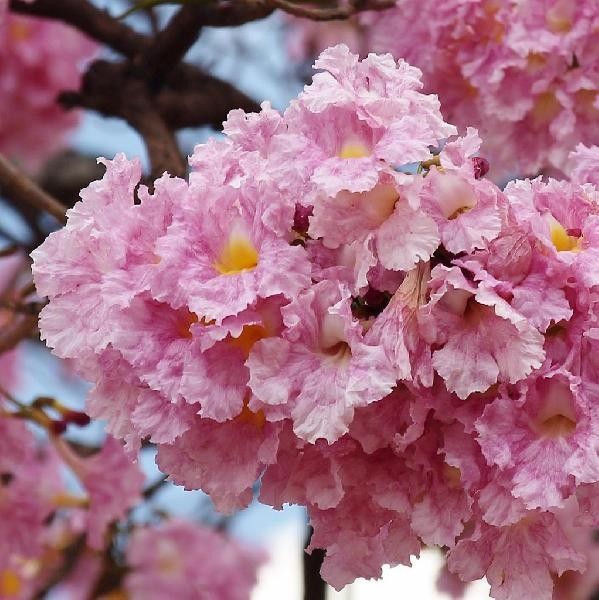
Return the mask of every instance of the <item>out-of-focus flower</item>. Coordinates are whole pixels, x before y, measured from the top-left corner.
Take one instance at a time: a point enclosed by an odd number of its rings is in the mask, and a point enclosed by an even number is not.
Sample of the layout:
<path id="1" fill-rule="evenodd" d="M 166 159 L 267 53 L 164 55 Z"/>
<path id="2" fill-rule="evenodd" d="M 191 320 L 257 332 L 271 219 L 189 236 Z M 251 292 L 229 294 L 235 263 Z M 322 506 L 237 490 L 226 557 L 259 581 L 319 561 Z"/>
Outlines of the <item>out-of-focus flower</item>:
<path id="1" fill-rule="evenodd" d="M 249 600 L 252 589 L 257 581 L 257 570 L 266 557 L 259 551 L 249 548 L 206 527 L 186 521 L 174 519 L 157 526 L 148 526 L 135 530 L 131 537 L 126 556 L 129 571 L 125 578 L 124 589 L 132 600 L 160 600 L 167 597 L 175 597 L 183 599 L 216 598 L 224 600 Z"/>
<path id="2" fill-rule="evenodd" d="M 29 169 L 36 169 L 50 155 L 66 143 L 66 136 L 80 120 L 76 112 L 66 112 L 56 101 L 60 92 L 79 88 L 83 64 L 93 58 L 98 46 L 68 26 L 52 21 L 5 13 L 0 15 L 0 107 L 4 116 L 0 122 L 0 151 Z"/>
<path id="3" fill-rule="evenodd" d="M 382 12 L 363 13 L 354 21 L 336 29 L 316 24 L 290 23 L 292 39 L 291 50 L 294 57 L 314 54 L 332 42 L 347 42 L 354 51 L 390 52 L 397 58 L 402 57 L 422 70 L 425 89 L 439 94 L 444 116 L 463 130 L 468 126 L 476 126 L 482 134 L 484 155 L 490 157 L 493 176 L 498 179 L 515 174 L 533 175 L 543 168 L 564 168 L 569 150 L 578 143 L 595 144 L 599 142 L 599 97 L 596 92 L 599 75 L 599 18 L 594 1 L 558 0 L 531 0 L 524 2 L 500 2 L 492 0 L 451 0 L 440 5 L 432 0 L 398 0 L 396 7 Z"/>

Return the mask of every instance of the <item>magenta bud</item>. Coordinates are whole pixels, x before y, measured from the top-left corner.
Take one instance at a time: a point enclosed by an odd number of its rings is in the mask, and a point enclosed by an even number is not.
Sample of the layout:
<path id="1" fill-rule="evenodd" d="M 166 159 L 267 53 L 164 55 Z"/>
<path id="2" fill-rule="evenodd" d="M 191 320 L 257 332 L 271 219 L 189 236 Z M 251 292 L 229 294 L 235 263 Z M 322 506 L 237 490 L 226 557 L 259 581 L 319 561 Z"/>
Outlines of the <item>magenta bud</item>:
<path id="1" fill-rule="evenodd" d="M 309 226 L 309 218 L 313 213 L 313 206 L 303 206 L 299 204 L 296 204 L 295 208 L 293 229 L 297 232 L 301 234 L 307 233 Z"/>
<path id="2" fill-rule="evenodd" d="M 471 159 L 473 163 L 474 173 L 475 178 L 479 179 L 483 177 L 488 173 L 490 166 L 489 161 L 482 157 L 477 156 Z"/>
<path id="3" fill-rule="evenodd" d="M 78 426 L 83 427 L 87 426 L 91 421 L 90 417 L 86 414 L 82 412 L 78 411 L 68 411 L 63 414 L 64 420 L 68 423 L 72 423 Z"/>
<path id="4" fill-rule="evenodd" d="M 54 420 L 50 422 L 49 428 L 51 432 L 55 435 L 60 435 L 66 431 L 67 425 L 66 421 L 62 420 Z"/>
<path id="5" fill-rule="evenodd" d="M 388 299 L 385 293 L 370 287 L 363 297 L 365 302 L 372 307 L 378 307 L 384 304 Z"/>

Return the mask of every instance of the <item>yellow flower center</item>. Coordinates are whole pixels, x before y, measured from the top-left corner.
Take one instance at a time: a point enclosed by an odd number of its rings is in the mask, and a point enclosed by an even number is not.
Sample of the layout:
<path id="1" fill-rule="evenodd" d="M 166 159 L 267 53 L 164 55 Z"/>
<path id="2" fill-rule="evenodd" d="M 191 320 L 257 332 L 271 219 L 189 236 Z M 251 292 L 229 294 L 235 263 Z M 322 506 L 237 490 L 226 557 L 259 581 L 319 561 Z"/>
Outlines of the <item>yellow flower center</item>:
<path id="1" fill-rule="evenodd" d="M 477 206 L 477 198 L 474 190 L 470 184 L 460 177 L 449 173 L 439 173 L 436 182 L 436 190 L 437 202 L 440 210 L 444 217 L 449 220 L 453 220 Z"/>
<path id="2" fill-rule="evenodd" d="M 76 496 L 65 492 L 63 493 L 59 493 L 53 496 L 52 501 L 55 507 L 60 508 L 89 508 L 89 499 L 85 497 Z"/>
<path id="3" fill-rule="evenodd" d="M 359 142 L 353 141 L 349 141 L 344 144 L 338 154 L 338 157 L 344 159 L 352 159 L 368 157 L 371 153 L 369 149 L 363 144 Z"/>
<path id="4" fill-rule="evenodd" d="M 386 220 L 394 211 L 395 205 L 399 198 L 399 194 L 393 186 L 379 184 L 372 190 L 364 194 L 364 205 L 367 214 L 374 223 L 380 224 Z"/>
<path id="5" fill-rule="evenodd" d="M 454 488 L 460 487 L 461 481 L 461 470 L 458 468 L 450 465 L 444 462 L 442 469 L 442 473 L 449 487 Z"/>
<path id="6" fill-rule="evenodd" d="M 572 0 L 558 0 L 546 14 L 546 22 L 549 30 L 555 33 L 566 33 L 572 29 L 573 19 L 575 7 Z"/>
<path id="7" fill-rule="evenodd" d="M 30 37 L 31 31 L 30 26 L 26 23 L 22 21 L 15 21 L 10 24 L 9 33 L 9 38 L 14 42 L 18 42 L 26 40 Z"/>
<path id="8" fill-rule="evenodd" d="M 576 415 L 573 406 L 573 398 L 572 393 L 568 385 L 562 381 L 546 380 L 537 384 L 538 391 L 544 399 L 542 407 L 535 419 L 536 431 L 543 437 L 554 438 L 567 437 L 576 430 Z"/>
<path id="9" fill-rule="evenodd" d="M 553 91 L 547 91 L 537 95 L 531 112 L 534 126 L 537 127 L 543 126 L 550 122 L 558 115 L 562 108 L 562 107 Z"/>
<path id="10" fill-rule="evenodd" d="M 173 575 L 181 572 L 183 568 L 182 557 L 178 549 L 173 543 L 167 540 L 161 540 L 158 545 L 157 551 L 158 553 L 158 569 L 161 575 Z"/>
<path id="11" fill-rule="evenodd" d="M 13 570 L 7 569 L 0 573 L 0 596 L 9 598 L 12 597 L 16 597 L 21 593 L 22 583 L 20 577 Z"/>
<path id="12" fill-rule="evenodd" d="M 245 325 L 241 333 L 238 337 L 233 337 L 229 338 L 229 344 L 240 349 L 246 357 L 248 357 L 251 349 L 256 342 L 268 336 L 268 332 L 264 326 L 257 324 Z"/>
<path id="13" fill-rule="evenodd" d="M 180 319 L 177 320 L 176 326 L 179 337 L 188 339 L 192 337 L 191 329 L 192 325 L 199 322 L 198 316 L 196 314 L 189 311 L 184 311 L 181 315 Z M 201 322 L 204 325 L 212 324 L 210 322 L 206 322 L 203 318 Z"/>
<path id="14" fill-rule="evenodd" d="M 248 401 L 247 396 L 244 400 L 243 408 L 239 415 L 236 418 L 237 422 L 252 425 L 261 431 L 265 425 L 266 419 L 263 411 L 259 409 L 256 413 L 249 409 L 248 405 Z"/>
<path id="15" fill-rule="evenodd" d="M 598 93 L 597 90 L 591 89 L 581 89 L 574 93 L 575 99 L 575 109 L 578 113 L 590 118 L 596 119 L 599 115 L 599 109 L 595 105 Z"/>
<path id="16" fill-rule="evenodd" d="M 579 252 L 580 250 L 581 236 L 571 235 L 555 218 L 548 214 L 548 216 L 551 240 L 554 246 L 558 252 L 567 251 Z"/>
<path id="17" fill-rule="evenodd" d="M 257 266 L 259 258 L 259 254 L 250 240 L 246 237 L 237 233 L 232 233 L 219 255 L 213 266 L 220 273 L 224 275 L 230 275 L 253 269 Z"/>
<path id="18" fill-rule="evenodd" d="M 540 425 L 540 431 L 544 436 L 553 438 L 562 437 L 566 437 L 572 433 L 576 428 L 576 422 L 569 417 L 561 414 L 557 414 L 544 420 Z"/>
<path id="19" fill-rule="evenodd" d="M 546 67 L 547 61 L 546 57 L 544 54 L 536 52 L 532 52 L 527 55 L 527 69 L 529 73 L 535 73 L 542 69 Z"/>

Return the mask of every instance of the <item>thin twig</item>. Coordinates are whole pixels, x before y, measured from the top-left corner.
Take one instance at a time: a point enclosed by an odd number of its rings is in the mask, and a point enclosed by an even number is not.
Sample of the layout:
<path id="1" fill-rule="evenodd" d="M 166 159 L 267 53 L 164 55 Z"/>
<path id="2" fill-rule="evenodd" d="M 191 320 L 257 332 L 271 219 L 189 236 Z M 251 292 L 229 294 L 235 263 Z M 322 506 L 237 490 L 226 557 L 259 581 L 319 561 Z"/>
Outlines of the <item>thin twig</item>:
<path id="1" fill-rule="evenodd" d="M 367 11 L 381 11 L 395 6 L 397 0 L 355 0 L 345 5 L 330 7 L 322 7 L 311 5 L 299 4 L 290 0 L 270 0 L 272 6 L 295 16 L 317 21 L 344 20 L 360 12 Z"/>
<path id="2" fill-rule="evenodd" d="M 23 204 L 31 206 L 53 216 L 62 224 L 66 224 L 66 207 L 42 189 L 28 177 L 11 163 L 4 155 L 0 154 L 0 191 L 14 201 Z"/>
<path id="3" fill-rule="evenodd" d="M 167 475 L 163 475 L 156 481 L 144 489 L 143 496 L 144 500 L 149 500 L 161 489 L 168 483 Z"/>

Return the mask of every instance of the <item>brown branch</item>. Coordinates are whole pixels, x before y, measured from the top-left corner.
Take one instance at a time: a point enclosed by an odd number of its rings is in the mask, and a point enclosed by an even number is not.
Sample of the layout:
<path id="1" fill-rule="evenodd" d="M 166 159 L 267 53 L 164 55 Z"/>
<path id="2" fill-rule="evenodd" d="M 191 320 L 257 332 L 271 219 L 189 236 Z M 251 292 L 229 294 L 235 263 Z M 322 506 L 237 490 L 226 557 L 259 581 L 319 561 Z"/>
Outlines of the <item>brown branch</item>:
<path id="1" fill-rule="evenodd" d="M 144 53 L 141 63 L 141 68 L 146 70 L 150 75 L 150 86 L 155 89 L 161 85 L 166 77 L 183 59 L 187 52 L 197 39 L 203 25 L 203 17 L 200 6 L 185 5 L 172 18 L 164 29 L 156 35 L 155 39 Z"/>
<path id="2" fill-rule="evenodd" d="M 240 108 L 247 112 L 259 112 L 260 106 L 235 88 L 224 82 L 210 82 L 203 91 L 180 92 L 167 89 L 163 91 L 157 99 L 157 105 L 161 114 L 171 128 L 176 129 L 200 126 L 208 124 L 217 130 L 222 129 L 222 123 L 227 117 L 230 110 Z"/>
<path id="3" fill-rule="evenodd" d="M 63 551 L 64 562 L 57 568 L 55 573 L 46 581 L 42 588 L 35 593 L 32 600 L 43 600 L 53 588 L 68 576 L 73 570 L 84 552 L 91 552 L 91 550 L 86 550 L 85 541 L 85 534 L 81 534 L 74 539 Z"/>
<path id="4" fill-rule="evenodd" d="M 27 315 L 12 320 L 9 324 L 4 325 L 0 333 L 0 353 L 11 350 L 18 345 L 21 341 L 29 336 L 37 324 L 38 320 L 38 315 Z"/>
<path id="5" fill-rule="evenodd" d="M 71 150 L 66 150 L 50 158 L 45 164 L 41 172 L 36 176 L 36 180 L 42 188 L 55 197 L 65 206 L 72 207 L 79 199 L 79 192 L 91 182 L 102 178 L 105 170 L 103 166 L 98 163 L 95 157 L 84 155 Z"/>
<path id="6" fill-rule="evenodd" d="M 260 105 L 230 84 L 189 65 L 180 65 L 181 76 L 162 89 L 155 97 L 154 105 L 169 128 L 178 129 L 209 124 L 218 129 L 230 110 L 240 108 L 248 112 L 256 112 L 260 110 Z M 114 95 L 114 85 L 125 86 L 130 75 L 125 66 L 98 60 L 89 70 L 85 77 L 81 92 L 73 92 L 63 93 L 60 97 L 61 103 L 67 108 L 81 107 L 95 110 L 107 115 L 124 117 L 123 103 L 130 103 L 129 94 Z"/>
<path id="7" fill-rule="evenodd" d="M 123 22 L 116 19 L 106 12 L 96 7 L 88 0 L 37 0 L 33 3 L 29 3 L 22 0 L 10 0 L 10 9 L 14 12 L 27 15 L 58 20 L 73 26 L 91 38 L 106 45 L 127 57 L 131 57 L 138 53 L 142 47 L 148 43 L 147 37 L 136 32 Z"/>
<path id="8" fill-rule="evenodd" d="M 378 11 L 387 9 L 396 5 L 397 0 L 352 0 L 343 6 L 323 7 L 299 4 L 290 0 L 269 0 L 272 6 L 295 16 L 317 21 L 344 20 L 360 12 L 367 11 Z"/>
<path id="9" fill-rule="evenodd" d="M 66 223 L 66 207 L 43 190 L 10 162 L 4 155 L 0 154 L 0 191 L 14 202 L 30 206 L 47 213 L 53 216 L 62 224 Z"/>
<path id="10" fill-rule="evenodd" d="M 222 2 L 206 4 L 196 8 L 201 15 L 203 26 L 222 27 L 239 26 L 251 22 L 265 18 L 274 12 L 275 8 L 269 0 L 230 0 Z"/>
<path id="11" fill-rule="evenodd" d="M 149 500 L 167 484 L 168 480 L 166 475 L 162 476 L 143 490 L 143 496 L 144 500 Z"/>
<path id="12" fill-rule="evenodd" d="M 126 64 L 113 63 L 99 59 L 91 65 L 83 79 L 81 93 L 62 93 L 59 101 L 68 108 L 80 106 L 94 110 L 106 116 L 117 116 L 125 120 L 140 133 L 144 140 L 152 166 L 152 177 L 157 177 L 166 171 L 173 175 L 184 176 L 186 169 L 186 163 L 179 150 L 174 133 L 170 129 L 155 105 L 145 82 Z M 114 93 L 115 89 L 121 90 L 119 94 Z"/>

